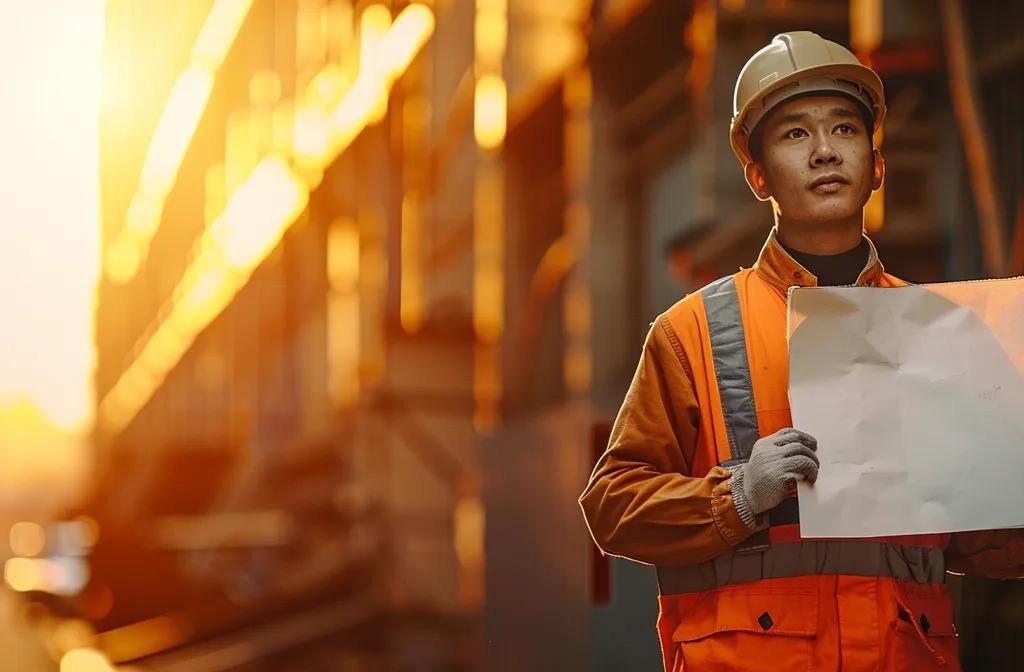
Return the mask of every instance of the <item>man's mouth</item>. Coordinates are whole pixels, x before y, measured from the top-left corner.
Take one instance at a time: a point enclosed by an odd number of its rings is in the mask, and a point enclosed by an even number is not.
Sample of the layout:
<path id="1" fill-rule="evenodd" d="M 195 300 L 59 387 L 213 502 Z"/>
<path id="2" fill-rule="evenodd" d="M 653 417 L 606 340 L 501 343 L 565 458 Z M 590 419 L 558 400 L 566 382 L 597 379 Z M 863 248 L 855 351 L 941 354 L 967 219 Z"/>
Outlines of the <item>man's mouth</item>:
<path id="1" fill-rule="evenodd" d="M 830 194 L 835 193 L 840 190 L 843 186 L 849 184 L 848 179 L 837 173 L 830 173 L 819 176 L 810 183 L 809 188 L 819 194 Z"/>

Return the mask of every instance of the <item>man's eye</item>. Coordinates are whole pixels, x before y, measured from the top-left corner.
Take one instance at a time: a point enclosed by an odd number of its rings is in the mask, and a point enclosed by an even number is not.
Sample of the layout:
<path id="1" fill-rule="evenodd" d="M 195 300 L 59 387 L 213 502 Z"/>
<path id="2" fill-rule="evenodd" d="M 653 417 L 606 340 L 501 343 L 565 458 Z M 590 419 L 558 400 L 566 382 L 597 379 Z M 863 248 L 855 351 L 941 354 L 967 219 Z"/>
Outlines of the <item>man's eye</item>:
<path id="1" fill-rule="evenodd" d="M 852 125 L 844 123 L 837 126 L 835 132 L 841 135 L 851 135 L 855 133 L 855 129 Z"/>
<path id="2" fill-rule="evenodd" d="M 804 129 L 798 128 L 793 128 L 786 132 L 783 136 L 787 139 L 798 139 L 806 136 L 807 134 Z"/>

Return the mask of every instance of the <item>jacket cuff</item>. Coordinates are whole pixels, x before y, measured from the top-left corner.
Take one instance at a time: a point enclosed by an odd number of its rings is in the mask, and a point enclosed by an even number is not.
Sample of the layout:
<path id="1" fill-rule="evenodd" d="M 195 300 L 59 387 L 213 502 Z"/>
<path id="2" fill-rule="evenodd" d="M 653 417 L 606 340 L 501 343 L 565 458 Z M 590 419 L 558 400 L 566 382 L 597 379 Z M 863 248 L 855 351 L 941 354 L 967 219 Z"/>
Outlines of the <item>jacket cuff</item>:
<path id="1" fill-rule="evenodd" d="M 720 534 L 730 545 L 735 546 L 747 539 L 759 527 L 755 522 L 755 526 L 750 526 L 742 519 L 738 510 L 735 492 L 742 490 L 734 488 L 734 478 L 727 478 L 713 488 L 711 502 L 711 511 L 714 522 Z M 719 466 L 713 469 L 721 469 L 723 475 L 728 476 L 729 471 Z"/>
<path id="2" fill-rule="evenodd" d="M 743 486 L 744 472 L 743 465 L 741 464 L 732 468 L 731 488 L 734 506 L 740 518 L 751 530 L 755 530 L 760 527 L 762 522 L 759 518 L 751 509 L 747 500 Z"/>

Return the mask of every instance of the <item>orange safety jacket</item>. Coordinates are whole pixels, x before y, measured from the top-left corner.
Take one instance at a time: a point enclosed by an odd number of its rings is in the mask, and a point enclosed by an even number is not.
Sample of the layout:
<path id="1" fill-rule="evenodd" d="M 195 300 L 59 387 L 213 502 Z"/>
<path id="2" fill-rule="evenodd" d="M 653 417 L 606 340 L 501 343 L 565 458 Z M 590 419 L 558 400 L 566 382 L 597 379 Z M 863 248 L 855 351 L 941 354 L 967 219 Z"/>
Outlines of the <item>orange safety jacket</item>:
<path id="1" fill-rule="evenodd" d="M 944 582 L 946 567 L 998 577 L 1024 576 L 1024 537 L 1019 530 L 843 540 L 801 540 L 795 497 L 769 512 L 767 529 L 751 530 L 738 516 L 731 498 L 730 466 L 747 460 L 755 440 L 791 425 L 788 392 L 787 297 L 790 286 L 814 286 L 817 279 L 782 249 L 773 230 L 755 266 L 715 282 L 682 300 L 653 323 L 638 369 L 615 423 L 608 446 L 579 501 L 595 541 L 606 552 L 657 566 L 660 609 L 658 631 L 666 670 L 780 672 L 815 670 L 823 672 L 960 670 L 952 610 Z M 906 284 L 885 273 L 869 240 L 869 259 L 856 284 L 891 288 Z"/>

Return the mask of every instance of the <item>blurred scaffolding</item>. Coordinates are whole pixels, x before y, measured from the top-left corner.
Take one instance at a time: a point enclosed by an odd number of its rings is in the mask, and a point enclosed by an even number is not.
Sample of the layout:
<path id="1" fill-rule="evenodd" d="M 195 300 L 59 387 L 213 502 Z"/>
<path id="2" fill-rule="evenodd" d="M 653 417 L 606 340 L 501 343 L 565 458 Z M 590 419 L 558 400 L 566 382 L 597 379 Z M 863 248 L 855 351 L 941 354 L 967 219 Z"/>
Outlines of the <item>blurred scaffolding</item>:
<path id="1" fill-rule="evenodd" d="M 751 262 L 770 225 L 770 212 L 751 198 L 727 143 L 733 81 L 746 58 L 778 32 L 804 28 L 849 44 L 886 79 L 890 110 L 884 134 L 889 181 L 869 207 L 868 224 L 892 272 L 920 281 L 1024 271 L 1022 91 L 1024 12 L 951 2 L 859 0 L 438 0 L 427 2 L 324 0 L 199 0 L 187 3 L 108 1 L 101 132 L 103 266 L 97 318 L 97 477 L 88 499 L 62 522 L 84 535 L 76 553 L 42 552 L 56 528 L 20 527 L 7 581 L 68 622 L 56 654 L 85 657 L 67 670 L 92 670 L 91 655 L 149 670 L 397 670 L 658 669 L 653 575 L 643 567 L 603 557 L 590 546 L 575 501 L 628 383 L 647 324 L 681 294 L 665 264 L 666 244 L 692 223 L 717 222 L 690 250 L 703 269 L 723 275 Z M 42 583 L 50 564 L 62 557 L 89 559 L 78 590 Z M 970 598 L 965 600 L 965 652 L 979 660 L 996 660 L 991 641 L 973 635 Z"/>

